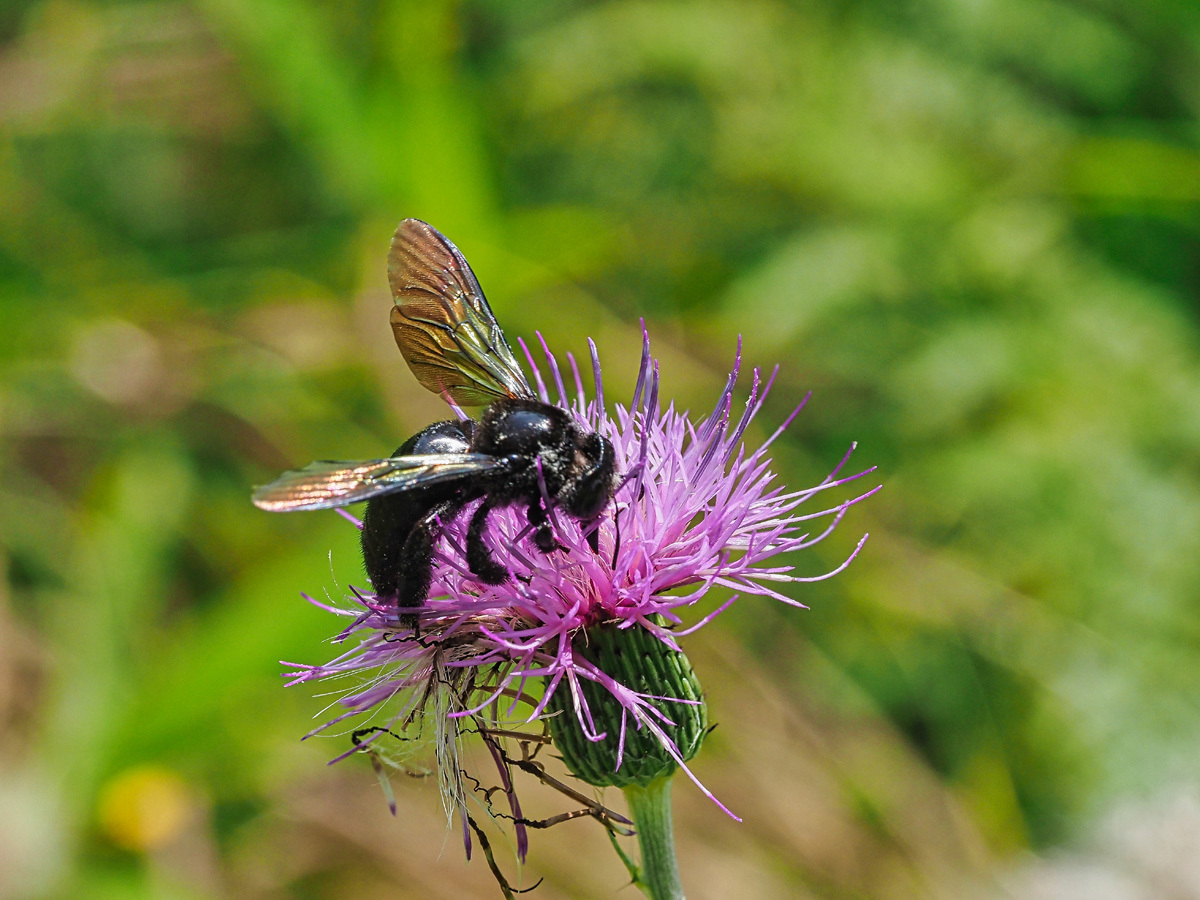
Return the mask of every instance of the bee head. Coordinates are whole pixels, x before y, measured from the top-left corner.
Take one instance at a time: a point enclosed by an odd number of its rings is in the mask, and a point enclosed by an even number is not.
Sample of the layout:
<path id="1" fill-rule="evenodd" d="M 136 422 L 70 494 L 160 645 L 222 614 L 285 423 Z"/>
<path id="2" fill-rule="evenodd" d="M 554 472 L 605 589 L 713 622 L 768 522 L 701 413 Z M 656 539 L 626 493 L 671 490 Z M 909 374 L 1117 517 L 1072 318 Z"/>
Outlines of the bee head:
<path id="1" fill-rule="evenodd" d="M 563 505 L 572 516 L 584 521 L 593 519 L 601 514 L 611 498 L 615 484 L 615 456 L 612 444 L 597 432 L 588 432 L 577 439 L 573 475 L 559 497 Z"/>

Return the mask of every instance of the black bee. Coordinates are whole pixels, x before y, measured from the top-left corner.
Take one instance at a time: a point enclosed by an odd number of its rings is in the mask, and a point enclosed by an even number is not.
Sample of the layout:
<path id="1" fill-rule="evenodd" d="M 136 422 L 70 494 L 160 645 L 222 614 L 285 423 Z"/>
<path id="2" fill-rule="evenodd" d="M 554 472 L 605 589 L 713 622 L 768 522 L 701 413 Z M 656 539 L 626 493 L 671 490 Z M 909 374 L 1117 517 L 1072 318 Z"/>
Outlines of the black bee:
<path id="1" fill-rule="evenodd" d="M 395 304 L 391 310 L 391 328 L 406 362 L 424 388 L 448 396 L 461 406 L 487 405 L 479 420 L 436 422 L 403 443 L 390 458 L 355 462 L 320 461 L 284 475 L 253 493 L 254 504 L 268 511 L 326 509 L 368 500 L 361 535 L 365 568 L 377 597 L 403 608 L 422 607 L 431 584 L 433 548 L 440 529 L 473 501 L 482 500 L 471 516 L 466 547 L 469 570 L 484 583 L 499 584 L 509 576 L 483 540 L 490 511 L 499 506 L 525 504 L 537 547 L 548 554 L 557 548 L 543 502 L 543 488 L 556 506 L 586 525 L 594 524 L 612 497 L 617 479 L 611 442 L 596 432 L 580 428 L 569 412 L 540 400 L 522 372 L 465 258 L 449 240 L 425 222 L 407 218 L 397 227 L 388 255 L 388 277 Z M 596 531 L 593 526 L 588 541 L 596 549 Z"/>

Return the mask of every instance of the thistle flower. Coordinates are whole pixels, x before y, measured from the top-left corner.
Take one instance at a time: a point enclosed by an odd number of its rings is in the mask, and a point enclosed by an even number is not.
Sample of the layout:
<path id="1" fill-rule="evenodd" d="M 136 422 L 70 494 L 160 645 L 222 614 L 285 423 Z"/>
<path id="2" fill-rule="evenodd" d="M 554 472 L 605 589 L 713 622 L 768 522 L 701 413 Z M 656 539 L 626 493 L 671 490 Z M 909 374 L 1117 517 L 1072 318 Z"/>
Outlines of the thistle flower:
<path id="1" fill-rule="evenodd" d="M 669 778 L 678 767 L 723 808 L 686 766 L 708 732 L 703 692 L 677 642 L 749 594 L 804 608 L 783 591 L 788 585 L 825 580 L 843 570 L 864 545 L 865 535 L 843 563 L 822 575 L 799 576 L 782 556 L 809 549 L 829 535 L 852 507 L 879 488 L 832 503 L 820 502 L 829 492 L 870 472 L 841 475 L 854 447 L 817 486 L 792 492 L 776 482 L 767 451 L 804 405 L 800 405 L 757 450 L 744 446 L 743 437 L 770 392 L 775 373 L 765 380 L 754 370 L 744 411 L 734 416 L 734 392 L 741 364 L 740 341 L 731 374 L 711 414 L 696 423 L 672 404 L 660 405 L 658 369 L 645 334 L 639 375 L 631 403 L 608 412 L 595 345 L 589 341 L 595 391 L 589 400 L 575 359 L 568 355 L 573 397 L 555 358 L 541 341 L 553 395 L 527 346 L 521 342 L 543 401 L 561 406 L 612 443 L 622 480 L 609 513 L 590 526 L 555 512 L 550 496 L 544 496 L 560 551 L 544 554 L 535 546 L 527 518 L 515 508 L 493 511 L 487 541 L 512 578 L 497 586 L 475 580 L 465 560 L 467 513 L 446 524 L 435 552 L 434 579 L 415 633 L 394 607 L 355 590 L 352 609 L 317 604 L 352 620 L 336 639 L 354 646 L 323 666 L 291 665 L 290 684 L 361 673 L 370 680 L 340 700 L 345 712 L 319 729 L 368 713 L 377 723 L 355 749 L 422 718 L 434 721 L 441 787 L 448 808 L 459 813 L 470 854 L 467 800 L 458 759 L 462 723 L 473 718 L 492 723 L 547 719 L 556 747 L 574 774 L 595 785 L 617 785 L 626 791 L 642 843 L 643 870 L 638 883 L 653 897 L 681 896 L 670 843 Z M 527 843 L 517 799 L 501 765 L 522 859 Z M 733 593 L 690 625 L 683 618 L 714 592 Z"/>

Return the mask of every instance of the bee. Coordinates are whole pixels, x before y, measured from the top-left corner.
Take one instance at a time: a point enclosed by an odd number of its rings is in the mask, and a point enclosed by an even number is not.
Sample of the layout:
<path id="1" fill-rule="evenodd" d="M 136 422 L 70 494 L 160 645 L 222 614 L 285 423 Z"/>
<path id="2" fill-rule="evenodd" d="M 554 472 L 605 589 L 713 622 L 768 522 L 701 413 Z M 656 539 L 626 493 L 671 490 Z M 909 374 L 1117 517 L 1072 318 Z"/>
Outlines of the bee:
<path id="1" fill-rule="evenodd" d="M 598 547 L 596 524 L 616 489 L 615 453 L 610 442 L 597 432 L 582 427 L 568 411 L 540 400 L 521 370 L 468 263 L 454 244 L 426 222 L 410 218 L 400 223 L 391 241 L 387 269 L 394 304 L 390 314 L 391 328 L 403 357 L 421 385 L 464 406 L 486 406 L 478 420 L 467 419 L 436 422 L 408 439 L 388 458 L 355 462 L 317 461 L 255 490 L 252 501 L 261 509 L 280 512 L 335 508 L 367 500 L 360 533 L 365 570 L 378 599 L 408 610 L 423 606 L 431 585 L 434 548 L 441 529 L 477 500 L 467 531 L 466 554 L 469 569 L 483 584 L 500 584 L 510 576 L 484 541 L 489 514 L 496 508 L 523 504 L 536 546 L 547 555 L 560 547 L 552 534 L 544 498 L 583 524 L 593 551 Z"/>

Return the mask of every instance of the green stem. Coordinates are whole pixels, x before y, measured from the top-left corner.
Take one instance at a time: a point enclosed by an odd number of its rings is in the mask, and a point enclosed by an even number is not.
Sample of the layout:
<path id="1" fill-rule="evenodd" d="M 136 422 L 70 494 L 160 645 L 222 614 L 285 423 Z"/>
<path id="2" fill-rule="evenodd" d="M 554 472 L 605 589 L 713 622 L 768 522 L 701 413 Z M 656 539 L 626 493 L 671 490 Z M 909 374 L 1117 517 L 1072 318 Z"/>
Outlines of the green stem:
<path id="1" fill-rule="evenodd" d="M 671 776 L 663 776 L 644 787 L 633 784 L 623 788 L 637 832 L 641 856 L 640 887 L 650 900 L 684 900 L 674 849 L 670 796 Z"/>

